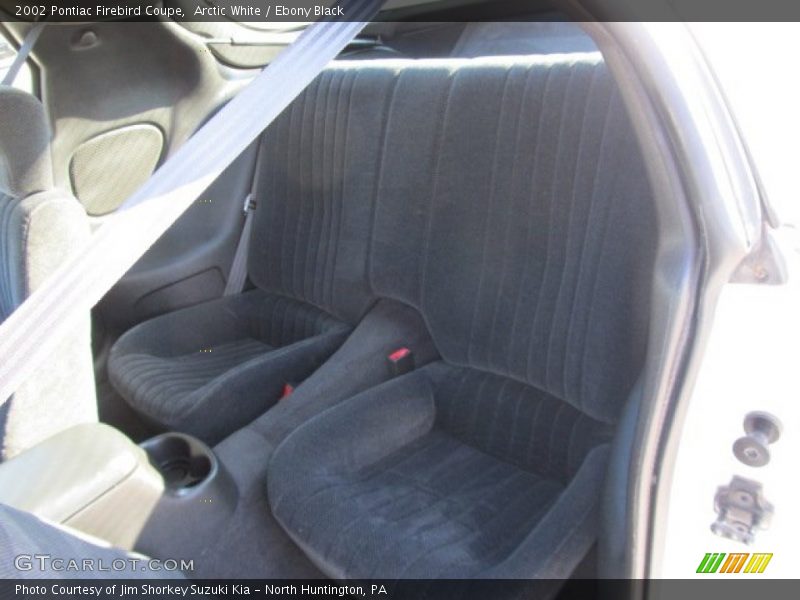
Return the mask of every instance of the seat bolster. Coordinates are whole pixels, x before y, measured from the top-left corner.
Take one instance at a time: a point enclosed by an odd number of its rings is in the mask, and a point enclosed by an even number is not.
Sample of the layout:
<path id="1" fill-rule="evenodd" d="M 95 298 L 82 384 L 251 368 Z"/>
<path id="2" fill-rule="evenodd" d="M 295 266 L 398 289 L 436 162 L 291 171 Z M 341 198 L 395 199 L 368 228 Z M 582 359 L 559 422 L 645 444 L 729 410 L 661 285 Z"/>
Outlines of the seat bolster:
<path id="1" fill-rule="evenodd" d="M 487 578 L 556 580 L 565 581 L 575 569 L 597 539 L 602 487 L 604 482 L 609 453 L 609 444 L 604 444 L 593 449 L 587 456 L 575 475 L 556 501 L 526 538 L 508 558 L 480 576 Z"/>
<path id="2" fill-rule="evenodd" d="M 316 308 L 259 290 L 253 290 L 236 296 L 228 297 L 187 308 L 152 319 L 135 327 L 120 338 L 111 350 L 108 366 L 110 382 L 132 407 L 159 426 L 191 433 L 213 444 L 267 410 L 279 397 L 285 383 L 303 381 L 343 343 L 350 331 L 349 327 Z"/>
<path id="3" fill-rule="evenodd" d="M 298 524 L 293 522 L 293 515 L 299 502 L 340 479 L 340 475 L 356 472 L 377 462 L 429 432 L 435 422 L 435 406 L 432 387 L 424 371 L 415 371 L 364 392 L 316 416 L 290 434 L 275 450 L 268 469 L 268 495 L 274 515 L 294 538 L 297 534 Z"/>
<path id="4" fill-rule="evenodd" d="M 348 331 L 345 327 L 336 331 L 327 332 L 266 353 L 251 359 L 229 370 L 194 392 L 179 403 L 187 408 L 178 415 L 164 415 L 158 420 L 172 428 L 195 435 L 213 446 L 230 433 L 246 425 L 265 412 L 280 399 L 285 383 L 300 383 L 310 376 L 346 339 Z M 169 408 L 169 403 L 162 408 Z"/>
<path id="5" fill-rule="evenodd" d="M 235 296 L 226 297 L 186 308 L 159 316 L 139 324 L 128 331 L 114 344 L 109 357 L 109 371 L 113 381 L 119 361 L 129 354 L 145 354 L 162 357 L 178 356 L 195 352 L 202 348 L 234 341 L 251 335 L 247 320 L 241 317 L 245 307 L 264 295 L 259 289 Z"/>

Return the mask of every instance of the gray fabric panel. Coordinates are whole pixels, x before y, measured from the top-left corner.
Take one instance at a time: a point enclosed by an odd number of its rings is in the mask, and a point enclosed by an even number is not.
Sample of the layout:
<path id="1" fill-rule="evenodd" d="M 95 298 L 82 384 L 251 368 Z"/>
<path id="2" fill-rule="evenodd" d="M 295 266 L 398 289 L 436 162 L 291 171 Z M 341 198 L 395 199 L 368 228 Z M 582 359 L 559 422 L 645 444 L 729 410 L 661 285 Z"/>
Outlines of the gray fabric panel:
<path id="1" fill-rule="evenodd" d="M 18 198 L 22 198 L 34 193 L 52 189 L 53 185 L 53 170 L 50 152 L 50 132 L 44 109 L 39 100 L 29 94 L 7 86 L 0 86 L 0 132 L 0 193 Z"/>
<path id="2" fill-rule="evenodd" d="M 639 151 L 621 101 L 599 55 L 573 55 L 449 62 L 449 68 L 405 66 L 400 72 L 396 98 L 388 118 L 386 144 L 371 252 L 371 278 L 376 294 L 400 299 L 420 308 L 443 357 L 450 362 L 493 372 L 530 384 L 568 402 L 596 419 L 613 422 L 639 371 L 646 343 L 647 297 L 656 231 L 651 196 Z M 427 109 L 420 113 L 416 99 L 421 97 Z"/>
<path id="3" fill-rule="evenodd" d="M 556 561 L 557 577 L 565 577 L 577 563 L 593 541 L 594 529 L 583 513 L 592 510 L 603 478 L 604 462 L 590 457 L 594 445 L 604 440 L 604 425 L 584 422 L 581 414 L 566 404 L 517 389 L 513 394 L 519 402 L 508 403 L 508 389 L 495 386 L 498 377 L 436 363 L 366 392 L 318 416 L 296 430 L 275 452 L 269 468 L 269 498 L 275 516 L 325 573 L 332 577 L 355 578 L 527 577 L 544 565 L 560 545 L 573 540 L 575 553 Z M 491 439 L 501 423 L 493 415 L 518 411 L 517 430 L 508 431 L 503 443 L 470 443 L 476 436 Z M 468 433 L 449 411 L 455 402 L 473 423 Z M 463 396 L 465 382 L 480 387 L 480 394 Z M 528 460 L 520 460 L 519 446 L 527 449 Z M 567 504 L 566 514 L 579 517 L 573 522 L 565 518 L 564 500 Z M 590 501 L 572 503 L 575 494 Z"/>
<path id="4" fill-rule="evenodd" d="M 95 541 L 74 531 L 45 522 L 32 515 L 0 504 L 0 579 L 81 579 L 142 578 L 148 576 L 141 571 L 145 557 L 102 545 L 100 541 Z M 20 571 L 15 568 L 15 558 L 21 555 L 28 557 L 39 555 L 62 560 L 61 567 L 40 569 L 38 560 L 29 560 L 33 568 Z M 80 565 L 83 559 L 91 560 L 96 567 L 92 570 L 68 570 L 66 561 L 75 560 Z M 108 569 L 116 559 L 126 561 L 122 570 L 98 571 L 100 560 Z M 183 573 L 171 571 L 158 571 L 157 578 L 182 579 Z M 142 561 L 136 569 L 127 561 L 132 558 Z M 19 563 L 24 567 L 29 561 Z"/>
<path id="5" fill-rule="evenodd" d="M 67 258 L 89 238 L 89 228 L 85 213 L 75 199 L 58 191 L 47 191 L 29 196 L 21 200 L 0 194 L 0 319 L 4 319 Z M 20 387 L 12 397 L 0 403 L 0 461 L 9 458 L 55 433 L 80 423 L 97 421 L 97 413 L 90 336 L 89 316 L 55 350 L 50 361 Z"/>
<path id="6" fill-rule="evenodd" d="M 395 80 L 391 69 L 372 68 L 366 63 L 359 63 L 361 68 L 328 69 L 314 81 L 270 127 L 263 137 L 264 151 L 260 154 L 264 163 L 259 184 L 259 205 L 256 211 L 248 263 L 250 278 L 260 287 L 311 303 L 349 323 L 355 323 L 372 301 L 366 277 L 367 249 L 383 139 L 380 133 Z"/>
<path id="7" fill-rule="evenodd" d="M 215 443 L 267 410 L 279 397 L 285 383 L 302 381 L 341 344 L 347 332 L 347 326 L 319 310 L 296 301 L 256 290 L 200 305 L 162 316 L 137 326 L 123 336 L 112 349 L 109 359 L 109 376 L 114 387 L 136 409 L 163 427 L 192 433 L 210 443 Z"/>

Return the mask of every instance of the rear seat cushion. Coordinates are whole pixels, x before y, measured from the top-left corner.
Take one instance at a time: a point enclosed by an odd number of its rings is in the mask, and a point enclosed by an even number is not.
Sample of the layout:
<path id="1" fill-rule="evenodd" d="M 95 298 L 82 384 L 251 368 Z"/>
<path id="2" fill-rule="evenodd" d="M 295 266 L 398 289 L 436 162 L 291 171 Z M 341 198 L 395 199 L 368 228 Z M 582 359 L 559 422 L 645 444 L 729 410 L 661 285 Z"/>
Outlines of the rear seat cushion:
<path id="1" fill-rule="evenodd" d="M 130 330 L 113 347 L 109 361 L 109 372 L 113 385 L 135 408 L 161 426 L 194 434 L 212 444 L 262 413 L 279 398 L 285 383 L 302 381 L 322 363 L 345 339 L 350 328 L 317 308 L 259 290 L 188 308 L 150 320 Z"/>
<path id="2" fill-rule="evenodd" d="M 594 540 L 593 510 L 603 477 L 603 459 L 611 429 L 545 393 L 504 378 L 439 362 L 359 395 L 319 415 L 295 431 L 277 448 L 269 467 L 269 497 L 274 514 L 292 536 L 326 574 L 336 578 L 566 577 Z M 578 545 L 573 557 L 561 557 L 559 546 Z"/>

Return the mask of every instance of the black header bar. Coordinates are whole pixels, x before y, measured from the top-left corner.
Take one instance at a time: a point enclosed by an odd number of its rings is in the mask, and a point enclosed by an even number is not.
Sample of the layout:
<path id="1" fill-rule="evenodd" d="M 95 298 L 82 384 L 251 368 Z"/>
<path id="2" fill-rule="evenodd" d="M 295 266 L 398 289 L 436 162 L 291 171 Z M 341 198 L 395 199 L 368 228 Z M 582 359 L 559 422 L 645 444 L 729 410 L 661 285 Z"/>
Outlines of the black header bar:
<path id="1" fill-rule="evenodd" d="M 800 21 L 800 0 L 475 0 L 387 0 L 377 20 L 388 21 L 411 21 L 448 22 L 537 20 L 543 12 L 558 10 L 575 20 L 624 21 L 725 21 L 730 22 L 765 21 Z M 183 22 L 213 22 L 272 23 L 305 22 L 320 20 L 349 20 L 347 1 L 336 0 L 139 0 L 0 0 L 1 20 L 65 22 L 86 22 L 116 20 L 149 21 L 165 18 Z"/>

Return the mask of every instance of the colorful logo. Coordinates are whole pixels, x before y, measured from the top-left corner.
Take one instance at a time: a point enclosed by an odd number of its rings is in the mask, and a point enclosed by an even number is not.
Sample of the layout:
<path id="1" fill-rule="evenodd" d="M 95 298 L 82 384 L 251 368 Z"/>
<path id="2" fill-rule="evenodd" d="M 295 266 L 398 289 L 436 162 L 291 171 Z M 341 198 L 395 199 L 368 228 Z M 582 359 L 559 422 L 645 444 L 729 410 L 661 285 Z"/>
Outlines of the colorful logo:
<path id="1" fill-rule="evenodd" d="M 705 574 L 722 573 L 730 574 L 737 573 L 763 573 L 773 556 L 773 553 L 706 553 L 697 568 L 696 572 Z"/>

